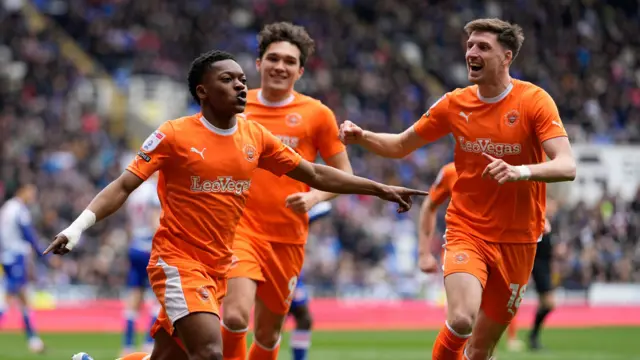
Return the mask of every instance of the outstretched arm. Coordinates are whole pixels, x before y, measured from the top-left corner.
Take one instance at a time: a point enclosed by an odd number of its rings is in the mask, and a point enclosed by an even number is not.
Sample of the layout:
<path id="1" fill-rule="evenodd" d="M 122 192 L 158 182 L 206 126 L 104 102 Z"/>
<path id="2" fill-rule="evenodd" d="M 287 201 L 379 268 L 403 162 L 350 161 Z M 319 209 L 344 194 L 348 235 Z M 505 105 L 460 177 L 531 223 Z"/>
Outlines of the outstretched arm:
<path id="1" fill-rule="evenodd" d="M 296 180 L 303 182 L 316 189 L 329 192 L 341 194 L 359 194 L 376 196 L 388 201 L 392 201 L 399 204 L 399 212 L 409 211 L 411 204 L 411 195 L 427 195 L 428 193 L 423 191 L 385 185 L 360 177 L 349 174 L 331 167 L 318 164 L 313 164 L 301 158 L 299 165 L 295 168 L 287 173 L 286 175 Z"/>
<path id="2" fill-rule="evenodd" d="M 327 165 L 336 169 L 340 170 L 349 174 L 354 174 L 346 151 L 344 151 L 326 159 L 324 159 Z M 330 200 L 336 197 L 339 194 L 328 192 L 323 191 L 316 189 L 312 189 L 311 192 L 315 199 L 315 203 L 317 203 Z"/>
<path id="3" fill-rule="evenodd" d="M 96 222 L 105 218 L 112 214 L 122 206 L 132 192 L 142 184 L 143 180 L 129 171 L 125 171 L 122 175 L 111 183 L 99 193 L 94 198 L 88 206 L 78 218 L 66 229 L 60 233 L 44 252 L 46 254 L 52 251 L 56 254 L 64 255 L 68 252 L 78 243 L 81 233 L 90 227 Z"/>
<path id="4" fill-rule="evenodd" d="M 425 139 L 418 135 L 413 126 L 399 134 L 377 133 L 361 129 L 361 128 L 349 121 L 345 121 L 340 128 L 340 132 L 341 140 L 346 144 L 357 144 L 378 155 L 389 158 L 402 158 L 428 143 Z"/>

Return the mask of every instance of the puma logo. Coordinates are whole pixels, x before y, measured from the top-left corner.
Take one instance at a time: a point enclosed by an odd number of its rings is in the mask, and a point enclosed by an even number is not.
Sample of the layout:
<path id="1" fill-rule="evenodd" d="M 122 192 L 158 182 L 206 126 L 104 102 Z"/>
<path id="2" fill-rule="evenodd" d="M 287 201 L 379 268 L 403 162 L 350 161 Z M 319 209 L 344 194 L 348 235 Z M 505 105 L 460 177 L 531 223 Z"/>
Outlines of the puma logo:
<path id="1" fill-rule="evenodd" d="M 552 124 L 553 124 L 561 128 L 563 128 L 563 127 L 559 122 L 554 120 L 553 122 L 552 120 Z"/>
<path id="2" fill-rule="evenodd" d="M 471 111 L 469 114 L 465 114 L 465 113 L 461 111 L 459 114 L 459 116 L 463 117 L 466 121 L 468 124 L 469 122 L 469 118 L 472 113 Z"/>
<path id="3" fill-rule="evenodd" d="M 200 151 L 197 149 L 193 147 L 192 146 L 190 151 L 196 153 L 200 155 L 203 160 L 204 160 L 204 151 L 207 149 L 205 148 L 204 148 Z"/>

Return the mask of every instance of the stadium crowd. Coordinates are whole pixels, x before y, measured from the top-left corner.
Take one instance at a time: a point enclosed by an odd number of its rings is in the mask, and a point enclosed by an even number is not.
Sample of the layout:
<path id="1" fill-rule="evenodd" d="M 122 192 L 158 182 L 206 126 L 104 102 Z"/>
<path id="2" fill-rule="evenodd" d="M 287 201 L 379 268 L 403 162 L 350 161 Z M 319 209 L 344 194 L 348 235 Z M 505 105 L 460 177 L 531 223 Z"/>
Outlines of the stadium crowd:
<path id="1" fill-rule="evenodd" d="M 316 40 L 317 52 L 310 60 L 297 90 L 322 100 L 336 112 L 338 119 L 351 119 L 369 129 L 397 132 L 411 125 L 445 90 L 466 85 L 462 25 L 477 16 L 499 16 L 522 24 L 527 38 L 523 49 L 512 68 L 512 76 L 542 85 L 555 99 L 572 142 L 640 144 L 640 39 L 640 15 L 637 2 L 585 0 L 556 2 L 518 1 L 320 0 L 309 1 L 277 0 L 216 1 L 215 9 L 206 1 L 82 1 L 38 0 L 33 2 L 116 77 L 126 78 L 128 74 L 153 73 L 184 80 L 190 59 L 210 48 L 223 48 L 237 55 L 249 76 L 250 87 L 258 85 L 254 65 L 257 32 L 265 23 L 288 19 L 305 26 Z M 39 201 L 33 212 L 44 244 L 75 217 L 98 190 L 120 173 L 129 152 L 125 139 L 113 137 L 82 87 L 88 81 L 61 54 L 60 47 L 47 27 L 34 32 L 19 11 L 21 0 L 5 2 L 0 11 L 0 198 L 9 195 L 19 181 L 36 181 L 40 190 Z M 361 289 L 386 292 L 395 279 L 417 273 L 415 243 L 418 205 L 407 215 L 397 216 L 393 207 L 369 197 L 345 196 L 336 199 L 333 217 L 312 226 L 305 278 L 321 292 L 332 293 Z M 628 203 L 608 194 L 593 208 L 580 203 L 575 208 L 561 208 L 554 220 L 555 240 L 560 245 L 556 266 L 558 282 L 568 288 L 583 288 L 593 281 L 640 281 L 640 190 L 635 201 Z M 126 219 L 121 213 L 89 230 L 83 245 L 48 274 L 55 283 L 95 284 L 106 290 L 117 288 L 125 282 Z M 440 167 L 452 159 L 453 141 L 444 139 L 400 161 L 382 159 L 355 148 L 348 149 L 355 173 L 389 183 L 426 188 L 434 179 Z"/>

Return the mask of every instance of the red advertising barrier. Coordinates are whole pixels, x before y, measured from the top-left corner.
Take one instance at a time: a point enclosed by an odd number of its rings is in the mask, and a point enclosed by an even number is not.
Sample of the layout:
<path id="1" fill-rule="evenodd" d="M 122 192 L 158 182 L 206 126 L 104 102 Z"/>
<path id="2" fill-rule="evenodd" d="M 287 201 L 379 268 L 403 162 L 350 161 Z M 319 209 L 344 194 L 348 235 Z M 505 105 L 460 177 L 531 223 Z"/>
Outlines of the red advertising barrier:
<path id="1" fill-rule="evenodd" d="M 316 299 L 311 302 L 311 308 L 315 321 L 315 328 L 321 330 L 388 330 L 439 329 L 445 320 L 444 309 L 416 301 L 372 301 L 354 300 L 343 301 L 332 299 Z M 63 331 L 76 332 L 80 331 L 105 332 L 114 332 L 121 331 L 123 324 L 123 307 L 121 301 L 105 300 L 59 305 L 53 310 L 34 310 L 34 321 L 39 331 Z M 636 326 L 640 326 L 640 307 L 590 307 L 581 305 L 560 307 L 549 316 L 548 325 L 553 327 Z M 15 307 L 6 314 L 0 328 L 4 330 L 17 330 L 22 328 L 22 316 Z M 535 306 L 523 304 L 518 315 L 518 322 L 528 327 L 532 320 L 535 312 Z M 139 328 L 145 328 L 148 324 L 148 319 L 140 319 Z"/>

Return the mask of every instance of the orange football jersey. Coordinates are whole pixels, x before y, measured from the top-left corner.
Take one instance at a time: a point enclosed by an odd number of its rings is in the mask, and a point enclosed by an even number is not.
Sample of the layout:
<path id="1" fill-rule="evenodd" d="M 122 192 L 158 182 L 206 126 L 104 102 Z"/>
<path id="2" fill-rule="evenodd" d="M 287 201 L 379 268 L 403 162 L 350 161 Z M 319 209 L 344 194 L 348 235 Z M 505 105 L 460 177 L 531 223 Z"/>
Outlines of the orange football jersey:
<path id="1" fill-rule="evenodd" d="M 426 140 L 433 141 L 451 132 L 456 142 L 455 155 L 455 166 L 458 178 L 454 185 L 451 201 L 446 214 L 447 231 L 460 231 L 487 241 L 510 243 L 521 243 L 536 242 L 543 231 L 545 218 L 546 184 L 542 182 L 530 181 L 509 182 L 501 185 L 491 178 L 482 178 L 481 173 L 490 162 L 482 156 L 483 152 L 503 160 L 512 165 L 534 164 L 546 161 L 542 145 L 544 141 L 556 137 L 567 136 L 554 101 L 544 90 L 528 82 L 514 80 L 502 94 L 494 98 L 483 98 L 475 85 L 447 93 L 430 108 L 414 126 L 415 131 Z"/>
<path id="2" fill-rule="evenodd" d="M 246 118 L 260 123 L 284 143 L 292 148 L 305 159 L 311 162 L 315 162 L 318 152 L 322 158 L 326 159 L 346 150 L 344 146 L 339 140 L 337 121 L 332 111 L 316 99 L 294 92 L 289 98 L 279 103 L 270 103 L 261 97 L 259 89 L 249 90 L 245 112 Z M 308 185 L 286 177 L 279 178 L 267 171 L 258 169 L 254 176 L 251 189 L 244 213 L 237 230 L 238 234 L 253 237 L 259 237 L 275 242 L 298 244 L 305 244 L 308 232 L 308 214 L 299 214 L 285 207 L 285 200 L 290 194 L 309 191 Z"/>
<path id="3" fill-rule="evenodd" d="M 454 162 L 452 162 L 443 166 L 440 170 L 434 182 L 429 190 L 429 199 L 434 208 L 442 204 L 447 198 L 451 196 L 454 184 L 457 179 L 457 175 Z"/>
<path id="4" fill-rule="evenodd" d="M 127 169 L 144 180 L 159 170 L 158 194 L 163 208 L 159 227 L 153 239 L 151 262 L 156 263 L 160 257 L 170 263 L 203 266 L 212 277 L 226 275 L 232 260 L 232 244 L 237 224 L 241 216 L 249 192 L 253 185 L 254 171 L 259 168 L 272 172 L 274 178 L 293 170 L 301 160 L 300 156 L 259 124 L 239 118 L 233 129 L 218 129 L 206 121 L 200 113 L 164 123 L 145 141 L 136 157 Z"/>

